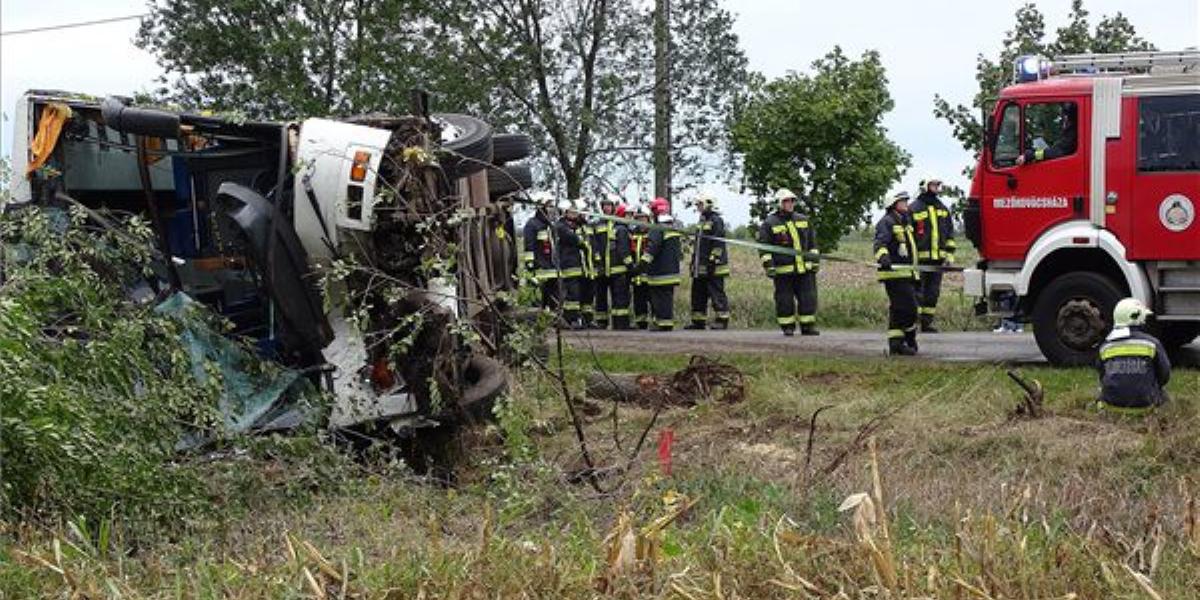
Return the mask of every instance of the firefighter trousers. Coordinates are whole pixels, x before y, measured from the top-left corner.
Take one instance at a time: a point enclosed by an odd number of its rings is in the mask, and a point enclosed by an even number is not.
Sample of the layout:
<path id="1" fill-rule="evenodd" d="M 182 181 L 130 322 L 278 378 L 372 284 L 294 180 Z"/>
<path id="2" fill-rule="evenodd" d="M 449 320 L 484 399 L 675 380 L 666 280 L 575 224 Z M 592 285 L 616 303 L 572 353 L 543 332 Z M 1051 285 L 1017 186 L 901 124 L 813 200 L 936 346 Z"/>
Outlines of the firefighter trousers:
<path id="1" fill-rule="evenodd" d="M 560 281 L 556 278 L 545 279 L 540 282 L 541 302 L 541 307 L 546 310 L 553 311 L 557 311 L 560 304 Z"/>
<path id="2" fill-rule="evenodd" d="M 641 329 L 647 329 L 650 321 L 650 286 L 643 284 L 634 284 L 632 287 L 633 311 L 637 327 Z"/>
<path id="3" fill-rule="evenodd" d="M 585 324 L 591 324 L 593 320 L 596 285 L 596 281 L 593 277 L 585 275 L 579 278 L 579 287 L 580 313 L 582 320 Z"/>
<path id="4" fill-rule="evenodd" d="M 725 289 L 725 276 L 703 275 L 691 278 L 691 318 L 693 325 L 704 325 L 707 321 L 708 308 L 711 301 L 716 323 L 721 324 L 727 324 L 730 317 L 730 311 L 728 299 Z"/>
<path id="5" fill-rule="evenodd" d="M 606 276 L 598 276 L 595 280 L 595 321 L 599 326 L 606 327 L 611 317 L 614 328 L 628 328 L 630 321 L 630 287 L 628 275 L 623 273 Z"/>
<path id="6" fill-rule="evenodd" d="M 564 299 L 562 303 L 562 316 L 568 325 L 573 327 L 582 324 L 582 311 L 583 285 L 586 280 L 586 277 L 567 277 L 561 279 L 561 290 Z"/>
<path id="7" fill-rule="evenodd" d="M 902 343 L 907 343 L 916 348 L 917 315 L 918 307 L 914 280 L 908 277 L 883 281 L 889 302 L 888 334 L 889 346 L 894 348 Z"/>
<path id="8" fill-rule="evenodd" d="M 936 307 L 940 298 L 943 277 L 943 273 L 939 271 L 920 272 L 917 294 L 919 302 L 919 312 L 921 324 L 926 326 L 932 323 L 936 314 Z M 926 265 L 930 266 L 941 266 L 939 265 Z"/>
<path id="9" fill-rule="evenodd" d="M 656 329 L 661 331 L 674 329 L 674 297 L 675 285 L 650 285 L 649 290 L 649 300 L 653 319 L 651 325 Z"/>
<path id="10" fill-rule="evenodd" d="M 812 272 L 798 273 L 778 274 L 773 277 L 775 306 L 778 325 L 785 331 L 794 331 L 798 323 L 802 327 L 810 328 L 815 325 L 818 298 L 817 293 L 816 274 Z"/>

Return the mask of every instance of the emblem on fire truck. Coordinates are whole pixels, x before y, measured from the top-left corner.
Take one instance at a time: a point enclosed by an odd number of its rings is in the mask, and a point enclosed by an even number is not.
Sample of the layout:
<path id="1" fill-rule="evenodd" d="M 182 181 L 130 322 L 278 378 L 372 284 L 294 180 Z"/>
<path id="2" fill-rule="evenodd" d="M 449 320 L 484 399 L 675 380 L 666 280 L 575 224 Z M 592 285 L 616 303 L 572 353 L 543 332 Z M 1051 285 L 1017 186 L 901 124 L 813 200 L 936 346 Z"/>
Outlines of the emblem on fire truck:
<path id="1" fill-rule="evenodd" d="M 1187 197 L 1181 194 L 1171 194 L 1164 199 L 1160 205 L 1159 210 L 1160 221 L 1167 230 L 1174 232 L 1182 232 L 1191 226 L 1195 218 L 1195 210 L 1192 201 Z"/>

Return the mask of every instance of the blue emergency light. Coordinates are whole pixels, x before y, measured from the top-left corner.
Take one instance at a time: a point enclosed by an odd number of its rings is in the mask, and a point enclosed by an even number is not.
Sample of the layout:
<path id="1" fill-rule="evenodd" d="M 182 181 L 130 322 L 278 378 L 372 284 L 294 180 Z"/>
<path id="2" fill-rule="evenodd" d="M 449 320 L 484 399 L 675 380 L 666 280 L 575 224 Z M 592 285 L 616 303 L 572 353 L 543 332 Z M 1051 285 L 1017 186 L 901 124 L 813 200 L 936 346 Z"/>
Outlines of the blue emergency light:
<path id="1" fill-rule="evenodd" d="M 1026 55 L 1017 58 L 1014 63 L 1014 82 L 1019 83 L 1023 83 L 1040 80 L 1049 76 L 1050 70 L 1052 63 L 1043 57 L 1035 55 Z"/>

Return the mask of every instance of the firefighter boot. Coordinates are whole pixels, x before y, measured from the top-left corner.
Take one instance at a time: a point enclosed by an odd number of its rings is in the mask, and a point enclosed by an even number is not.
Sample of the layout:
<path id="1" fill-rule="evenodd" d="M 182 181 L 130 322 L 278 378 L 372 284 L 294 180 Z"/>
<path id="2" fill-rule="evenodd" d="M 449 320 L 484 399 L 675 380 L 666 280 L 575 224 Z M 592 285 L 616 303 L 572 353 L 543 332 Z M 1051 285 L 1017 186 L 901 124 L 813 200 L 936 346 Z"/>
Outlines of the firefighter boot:
<path id="1" fill-rule="evenodd" d="M 917 354 L 917 351 L 906 344 L 903 338 L 892 338 L 888 340 L 888 354 L 891 356 L 912 356 Z"/>
<path id="2" fill-rule="evenodd" d="M 912 350 L 915 355 L 919 350 L 917 339 L 917 332 L 915 326 L 913 328 L 905 332 L 903 340 L 906 346 L 912 349 Z"/>
<path id="3" fill-rule="evenodd" d="M 784 336 L 790 337 L 794 336 L 795 330 L 795 325 L 785 325 L 781 327 Z"/>
<path id="4" fill-rule="evenodd" d="M 817 330 L 814 324 L 803 324 L 801 327 L 801 336 L 819 336 L 820 334 L 819 330 Z"/>
<path id="5" fill-rule="evenodd" d="M 928 333 L 935 334 L 940 332 L 934 325 L 934 316 L 930 314 L 923 314 L 920 319 L 921 323 L 921 327 L 920 328 L 922 333 Z"/>
<path id="6" fill-rule="evenodd" d="M 613 319 L 613 330 L 618 330 L 623 331 L 632 329 L 629 317 L 627 316 L 615 316 Z"/>
<path id="7" fill-rule="evenodd" d="M 701 321 L 696 321 L 694 320 L 688 325 L 683 328 L 689 330 L 704 330 L 707 328 L 705 322 Z"/>
<path id="8" fill-rule="evenodd" d="M 718 317 L 714 322 L 712 326 L 712 330 L 724 330 L 728 329 L 729 319 L 727 318 L 722 318 Z"/>

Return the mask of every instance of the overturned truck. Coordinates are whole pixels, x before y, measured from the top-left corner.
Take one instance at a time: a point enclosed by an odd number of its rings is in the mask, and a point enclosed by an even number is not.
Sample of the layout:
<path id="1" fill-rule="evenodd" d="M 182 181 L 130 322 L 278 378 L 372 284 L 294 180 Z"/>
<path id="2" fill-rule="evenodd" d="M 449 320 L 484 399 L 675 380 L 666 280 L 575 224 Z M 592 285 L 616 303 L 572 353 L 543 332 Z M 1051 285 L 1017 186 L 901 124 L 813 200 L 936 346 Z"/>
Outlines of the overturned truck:
<path id="1" fill-rule="evenodd" d="M 99 99 L 69 93 L 32 91 L 23 96 L 15 109 L 14 192 L 5 212 L 13 215 L 28 207 L 80 207 L 101 221 L 107 214 L 136 213 L 152 224 L 158 241 L 151 284 L 160 295 L 181 290 L 231 321 L 234 335 L 252 340 L 261 354 L 301 372 L 337 398 L 327 420 L 334 430 L 387 429 L 404 434 L 485 414 L 507 383 L 507 372 L 497 359 L 506 333 L 506 293 L 515 286 L 516 253 L 511 208 L 506 198 L 530 185 L 530 170 L 520 161 L 531 152 L 528 136 L 494 133 L 489 124 L 465 115 L 428 113 L 428 95 L 415 91 L 408 116 L 367 115 L 340 120 L 310 118 L 301 122 L 262 122 L 139 106 L 124 98 Z"/>

